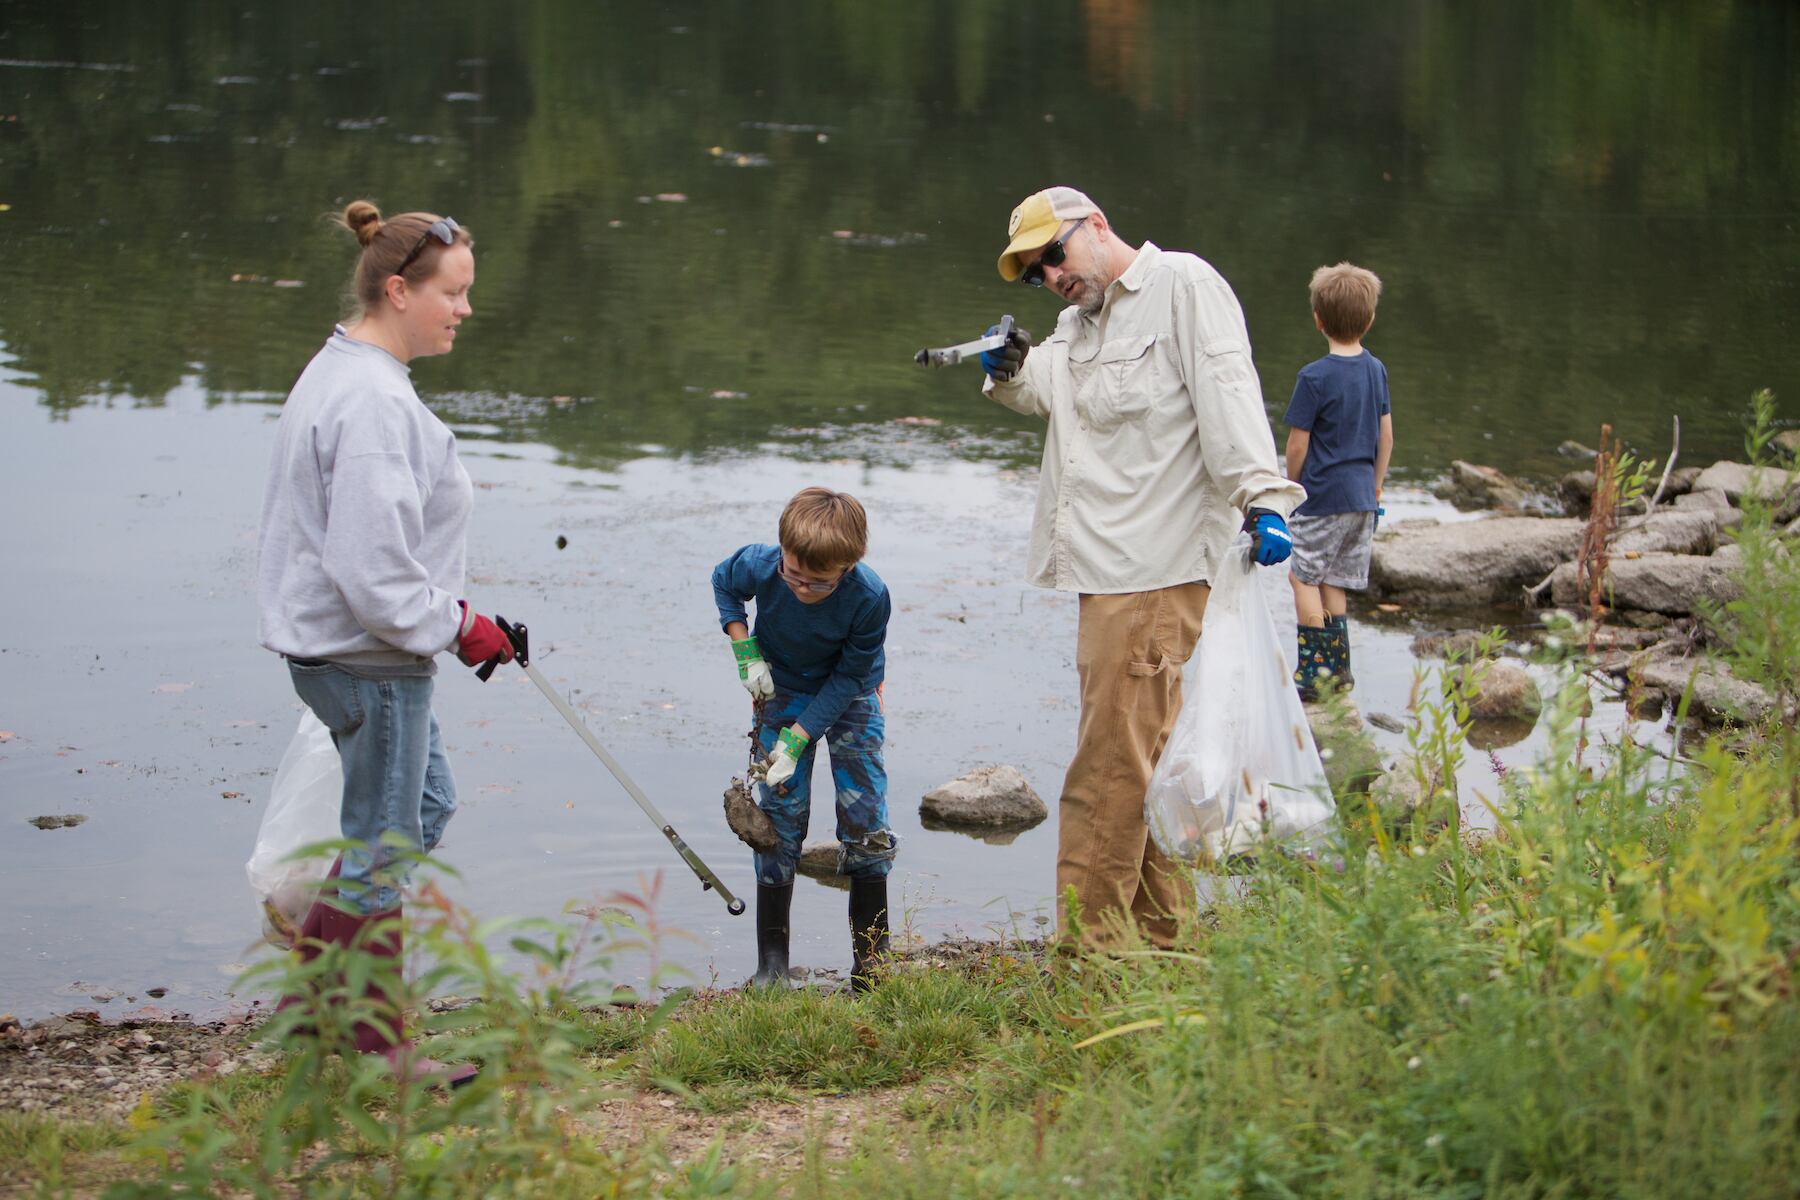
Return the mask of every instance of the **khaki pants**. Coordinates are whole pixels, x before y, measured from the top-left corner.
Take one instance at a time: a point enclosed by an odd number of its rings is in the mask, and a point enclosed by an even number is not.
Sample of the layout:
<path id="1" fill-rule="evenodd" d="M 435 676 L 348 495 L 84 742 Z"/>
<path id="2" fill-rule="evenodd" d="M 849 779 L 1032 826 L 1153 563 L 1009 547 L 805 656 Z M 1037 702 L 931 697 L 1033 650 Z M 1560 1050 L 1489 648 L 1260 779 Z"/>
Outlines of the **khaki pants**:
<path id="1" fill-rule="evenodd" d="M 1078 937 L 1096 949 L 1114 945 L 1130 921 L 1157 946 L 1172 946 L 1178 917 L 1192 908 L 1192 886 L 1185 870 L 1155 849 L 1142 814 L 1148 782 L 1180 708 L 1182 669 L 1196 646 L 1210 589 L 1203 583 L 1191 583 L 1147 592 L 1113 595 L 1081 594 L 1077 659 L 1081 696 L 1077 751 L 1066 775 L 1060 802 L 1057 876 L 1059 937 L 1066 943 Z M 1066 899 L 1071 888 L 1080 907 L 1080 929 L 1068 929 Z"/>

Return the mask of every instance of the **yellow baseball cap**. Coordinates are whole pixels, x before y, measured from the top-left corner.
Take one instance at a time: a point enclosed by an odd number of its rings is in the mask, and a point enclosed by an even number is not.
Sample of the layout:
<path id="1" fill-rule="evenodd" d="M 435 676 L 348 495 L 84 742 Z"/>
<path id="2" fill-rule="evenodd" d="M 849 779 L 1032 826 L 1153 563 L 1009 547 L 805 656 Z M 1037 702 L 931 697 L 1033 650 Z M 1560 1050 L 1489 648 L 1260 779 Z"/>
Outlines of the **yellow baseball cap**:
<path id="1" fill-rule="evenodd" d="M 1054 239 L 1064 221 L 1080 218 L 1100 211 L 1087 195 L 1072 187 L 1056 186 L 1032 194 L 1012 210 L 1008 226 L 1009 243 L 997 262 L 1000 275 L 1007 282 L 1016 281 L 1025 270 L 1019 254 L 1042 248 Z"/>

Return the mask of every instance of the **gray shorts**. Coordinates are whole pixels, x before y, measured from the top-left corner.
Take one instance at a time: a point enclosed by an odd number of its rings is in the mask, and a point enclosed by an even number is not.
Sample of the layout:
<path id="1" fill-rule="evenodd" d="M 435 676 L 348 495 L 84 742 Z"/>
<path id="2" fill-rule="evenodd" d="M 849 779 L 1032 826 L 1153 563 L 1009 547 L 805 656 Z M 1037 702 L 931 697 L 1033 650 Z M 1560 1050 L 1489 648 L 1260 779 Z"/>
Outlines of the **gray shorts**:
<path id="1" fill-rule="evenodd" d="M 1297 581 L 1314 586 L 1326 585 L 1348 590 L 1362 590 L 1367 588 L 1375 520 L 1374 512 L 1348 512 L 1314 516 L 1296 515 L 1288 522 L 1293 541 L 1290 572 Z"/>

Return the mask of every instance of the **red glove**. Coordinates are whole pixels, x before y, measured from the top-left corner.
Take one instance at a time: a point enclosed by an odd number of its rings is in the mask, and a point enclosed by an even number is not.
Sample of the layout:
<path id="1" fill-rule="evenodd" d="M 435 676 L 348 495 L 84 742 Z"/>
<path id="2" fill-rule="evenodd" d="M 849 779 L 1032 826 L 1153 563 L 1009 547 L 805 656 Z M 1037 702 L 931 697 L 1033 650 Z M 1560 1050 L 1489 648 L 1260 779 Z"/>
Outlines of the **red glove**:
<path id="1" fill-rule="evenodd" d="M 491 660 L 507 663 L 513 661 L 514 651 L 510 640 L 490 619 L 471 610 L 465 601 L 458 600 L 463 610 L 463 619 L 456 643 L 456 652 L 459 659 L 466 666 L 479 666 Z"/>

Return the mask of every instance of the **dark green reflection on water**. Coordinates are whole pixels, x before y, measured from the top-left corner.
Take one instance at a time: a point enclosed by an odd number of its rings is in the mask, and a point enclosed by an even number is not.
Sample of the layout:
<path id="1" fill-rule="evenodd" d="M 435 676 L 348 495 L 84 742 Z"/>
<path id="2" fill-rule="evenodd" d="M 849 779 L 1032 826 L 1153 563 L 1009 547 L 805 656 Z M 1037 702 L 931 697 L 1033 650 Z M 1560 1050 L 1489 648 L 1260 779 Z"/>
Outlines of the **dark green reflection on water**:
<path id="1" fill-rule="evenodd" d="M 707 455 L 792 438 L 804 454 L 856 454 L 856 425 L 924 415 L 955 453 L 1034 460 L 1033 427 L 978 400 L 974 370 L 931 376 L 908 361 L 918 346 L 970 337 L 1006 310 L 1039 331 L 1051 323 L 1052 300 L 1001 286 L 992 264 L 1009 206 L 1042 182 L 1071 181 L 1092 191 L 1127 236 L 1198 251 L 1225 271 L 1245 303 L 1272 413 L 1279 418 L 1295 370 L 1322 350 L 1304 307 L 1310 269 L 1347 256 L 1381 272 L 1388 287 L 1371 345 L 1391 366 L 1402 471 L 1431 472 L 1455 455 L 1546 474 L 1560 439 L 1591 441 L 1603 420 L 1655 455 L 1679 413 L 1688 462 L 1733 453 L 1750 390 L 1772 385 L 1793 409 L 1800 166 L 1800 19 L 1787 4 L 1488 4 L 1098 0 L 1020 5 L 968 0 L 877 6 L 838 0 L 603 5 L 577 0 L 504 6 L 457 0 L 351 20 L 330 6 L 188 0 L 178 5 L 0 2 L 0 341 L 52 411 L 117 394 L 152 402 L 194 373 L 216 397 L 279 397 L 337 315 L 351 247 L 317 218 L 352 195 L 452 212 L 478 235 L 477 317 L 457 354 L 418 373 L 445 407 L 598 465 L 653 452 Z M 847 430 L 834 442 L 796 431 Z"/>

